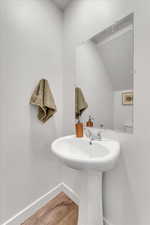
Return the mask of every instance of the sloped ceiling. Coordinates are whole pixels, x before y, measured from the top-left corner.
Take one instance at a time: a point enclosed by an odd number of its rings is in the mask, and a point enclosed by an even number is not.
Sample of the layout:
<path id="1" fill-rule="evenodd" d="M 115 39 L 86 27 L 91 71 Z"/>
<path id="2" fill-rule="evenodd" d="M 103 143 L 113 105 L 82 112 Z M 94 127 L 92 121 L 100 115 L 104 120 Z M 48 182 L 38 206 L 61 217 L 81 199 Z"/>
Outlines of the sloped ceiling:
<path id="1" fill-rule="evenodd" d="M 65 9 L 72 0 L 52 0 L 56 5 L 59 9 L 64 10 L 65 10 Z"/>
<path id="2" fill-rule="evenodd" d="M 103 60 L 106 69 L 110 77 L 113 89 L 114 90 L 122 90 L 133 89 L 133 34 L 132 30 L 130 30 L 105 43 L 99 44 L 98 45 L 99 52 Z"/>
<path id="3" fill-rule="evenodd" d="M 123 18 L 118 21 L 97 34 L 91 39 L 97 46 L 99 53 L 100 54 L 104 64 L 107 72 L 110 77 L 111 83 L 112 83 L 112 87 L 114 91 L 121 90 L 133 89 L 133 67 L 134 37 L 133 28 L 134 20 L 134 16 L 132 13 L 127 16 Z"/>

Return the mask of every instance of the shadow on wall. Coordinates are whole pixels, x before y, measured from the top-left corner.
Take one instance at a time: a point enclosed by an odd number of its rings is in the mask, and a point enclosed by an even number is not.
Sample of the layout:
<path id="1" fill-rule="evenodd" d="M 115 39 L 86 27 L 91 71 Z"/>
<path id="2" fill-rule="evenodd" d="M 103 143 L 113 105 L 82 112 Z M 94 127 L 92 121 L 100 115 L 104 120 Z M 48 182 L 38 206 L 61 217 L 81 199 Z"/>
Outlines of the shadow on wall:
<path id="1" fill-rule="evenodd" d="M 121 224 L 122 219 L 123 220 L 125 224 L 130 225 L 132 220 L 132 224 L 140 225 L 139 220 L 138 214 L 137 213 L 137 209 L 135 203 L 134 194 L 134 190 L 132 190 L 132 186 L 128 173 L 127 167 L 124 156 L 123 155 L 123 150 L 122 148 L 122 153 L 117 165 L 114 169 L 105 173 L 103 179 L 104 179 L 103 186 L 103 198 L 105 199 L 104 204 L 104 215 L 106 219 L 109 218 L 109 219 L 113 224 L 117 225 Z M 114 204 L 113 205 L 112 207 L 113 207 L 115 212 L 120 212 L 120 199 L 122 203 L 122 209 L 121 214 L 118 214 L 117 220 L 113 222 L 113 218 L 112 211 L 110 205 Z M 115 200 L 114 202 L 114 196 L 118 196 Z M 111 184 L 111 190 L 110 187 L 110 182 Z M 121 190 L 120 187 L 120 183 L 121 185 Z M 128 211 L 126 210 L 128 207 Z"/>
<path id="2" fill-rule="evenodd" d="M 30 169 L 32 175 L 31 176 L 31 180 L 32 192 L 34 192 L 30 195 L 35 195 L 35 190 L 37 193 L 41 193 L 41 192 L 40 188 L 38 191 L 38 186 L 43 186 L 43 193 L 45 193 L 45 191 L 49 191 L 50 187 L 50 184 L 57 185 L 55 184 L 59 183 L 59 178 L 58 169 L 60 165 L 56 158 L 51 154 L 50 149 L 52 141 L 58 137 L 58 130 L 56 127 L 56 120 L 55 115 L 51 118 L 44 124 L 40 121 L 38 120 L 37 115 L 37 107 L 31 106 L 30 109 L 30 147 L 31 151 L 30 164 L 31 168 Z M 45 175 L 45 172 L 48 172 L 49 176 Z M 47 176 L 47 179 L 45 179 L 45 176 Z"/>

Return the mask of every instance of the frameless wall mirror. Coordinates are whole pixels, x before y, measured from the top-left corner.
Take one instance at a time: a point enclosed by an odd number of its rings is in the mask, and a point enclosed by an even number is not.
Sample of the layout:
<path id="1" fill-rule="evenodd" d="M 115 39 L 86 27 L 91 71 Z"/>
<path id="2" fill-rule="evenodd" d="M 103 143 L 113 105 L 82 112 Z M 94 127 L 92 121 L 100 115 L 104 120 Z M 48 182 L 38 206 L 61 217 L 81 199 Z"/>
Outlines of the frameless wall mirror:
<path id="1" fill-rule="evenodd" d="M 134 27 L 133 14 L 130 14 L 95 35 L 88 40 L 77 47 L 76 54 L 76 86 L 80 88 L 89 107 L 82 113 L 82 119 L 85 123 L 91 115 L 94 119 L 94 126 L 98 127 L 103 124 L 105 129 L 112 129 L 121 132 L 133 133 L 133 86 L 134 70 L 133 66 L 134 48 Z"/>

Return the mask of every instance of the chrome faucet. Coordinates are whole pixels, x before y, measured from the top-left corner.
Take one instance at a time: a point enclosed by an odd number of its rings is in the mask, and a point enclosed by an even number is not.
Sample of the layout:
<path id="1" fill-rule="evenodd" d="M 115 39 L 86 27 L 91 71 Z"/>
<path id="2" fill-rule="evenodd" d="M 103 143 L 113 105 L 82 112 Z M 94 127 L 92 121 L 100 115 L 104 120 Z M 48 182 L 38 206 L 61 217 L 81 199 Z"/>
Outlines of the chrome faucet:
<path id="1" fill-rule="evenodd" d="M 90 129 L 86 128 L 85 129 L 85 133 L 86 137 L 88 137 L 90 141 L 90 145 L 92 145 L 94 140 L 96 140 L 100 141 L 102 139 L 100 130 L 95 137 L 95 135 L 94 135 Z"/>
<path id="2" fill-rule="evenodd" d="M 90 144 L 91 146 L 94 139 L 92 132 L 88 129 L 85 130 L 85 135 L 89 138 L 90 142 Z"/>

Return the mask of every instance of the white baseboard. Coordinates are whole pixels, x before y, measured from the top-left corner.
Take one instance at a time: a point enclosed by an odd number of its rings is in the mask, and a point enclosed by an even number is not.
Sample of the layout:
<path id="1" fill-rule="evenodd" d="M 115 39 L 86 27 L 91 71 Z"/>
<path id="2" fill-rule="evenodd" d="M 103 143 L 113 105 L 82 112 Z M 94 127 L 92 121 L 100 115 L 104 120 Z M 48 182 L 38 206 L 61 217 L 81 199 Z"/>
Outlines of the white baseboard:
<path id="1" fill-rule="evenodd" d="M 0 225 L 19 225 L 25 221 L 25 220 L 31 216 L 39 209 L 43 206 L 50 200 L 57 196 L 63 189 L 62 184 L 58 184 L 55 188 L 51 189 L 48 193 L 45 194 L 29 205 L 18 213 L 8 220 L 2 224 Z"/>
<path id="2" fill-rule="evenodd" d="M 42 196 L 38 199 L 29 205 L 21 211 L 8 220 L 2 224 L 0 225 L 19 225 L 25 221 L 25 220 L 31 216 L 39 209 L 43 206 L 49 201 L 55 197 L 60 193 L 63 192 L 73 201 L 78 205 L 79 205 L 79 198 L 77 194 L 69 187 L 66 184 L 62 183 L 61 183 L 56 186 L 56 187 L 52 189 L 47 193 Z M 104 224 L 107 225 L 112 225 L 105 217 L 104 220 Z"/>
<path id="3" fill-rule="evenodd" d="M 68 186 L 66 184 L 62 183 L 62 192 L 63 192 L 74 202 L 78 205 L 79 205 L 79 196 Z"/>

